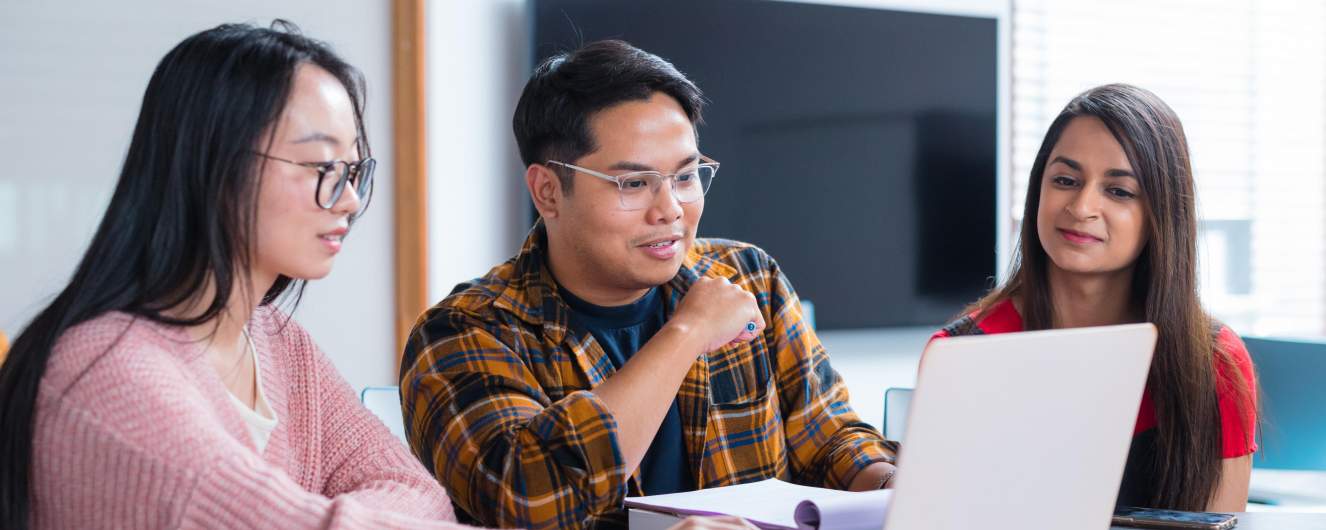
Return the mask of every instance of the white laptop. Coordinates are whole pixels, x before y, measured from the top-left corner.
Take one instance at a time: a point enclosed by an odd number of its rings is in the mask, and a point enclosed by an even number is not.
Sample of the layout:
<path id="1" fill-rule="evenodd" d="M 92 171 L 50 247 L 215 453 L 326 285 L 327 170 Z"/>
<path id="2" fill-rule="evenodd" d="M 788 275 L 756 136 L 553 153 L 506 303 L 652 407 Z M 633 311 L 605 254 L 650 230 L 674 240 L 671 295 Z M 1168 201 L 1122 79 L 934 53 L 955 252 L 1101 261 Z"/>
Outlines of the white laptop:
<path id="1" fill-rule="evenodd" d="M 1152 324 L 1129 325 L 948 338 L 931 342 L 926 348 L 912 400 L 895 482 L 896 490 L 885 524 L 886 530 L 1108 529 L 1155 343 L 1156 331 Z"/>

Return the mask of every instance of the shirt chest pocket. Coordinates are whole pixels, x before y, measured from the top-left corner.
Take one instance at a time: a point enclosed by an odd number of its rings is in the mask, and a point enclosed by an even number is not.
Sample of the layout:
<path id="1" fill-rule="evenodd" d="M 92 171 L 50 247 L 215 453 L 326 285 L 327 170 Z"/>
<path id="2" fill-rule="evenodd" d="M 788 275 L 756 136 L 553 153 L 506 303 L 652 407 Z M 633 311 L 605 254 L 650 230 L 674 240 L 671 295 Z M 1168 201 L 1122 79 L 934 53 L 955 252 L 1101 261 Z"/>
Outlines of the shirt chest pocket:
<path id="1" fill-rule="evenodd" d="M 769 395 L 775 393 L 772 371 L 764 345 L 760 342 L 725 347 L 708 355 L 708 379 L 710 403 L 714 405 L 724 405 L 766 400 Z"/>
<path id="2" fill-rule="evenodd" d="M 720 456 L 709 460 L 710 465 L 704 474 L 710 486 L 744 482 L 754 477 L 765 478 L 786 476 L 786 451 L 779 399 L 771 368 L 761 351 L 750 351 L 749 346 L 719 350 L 731 356 L 711 356 L 709 361 L 711 401 L 708 407 L 708 426 L 705 443 L 708 454 Z"/>

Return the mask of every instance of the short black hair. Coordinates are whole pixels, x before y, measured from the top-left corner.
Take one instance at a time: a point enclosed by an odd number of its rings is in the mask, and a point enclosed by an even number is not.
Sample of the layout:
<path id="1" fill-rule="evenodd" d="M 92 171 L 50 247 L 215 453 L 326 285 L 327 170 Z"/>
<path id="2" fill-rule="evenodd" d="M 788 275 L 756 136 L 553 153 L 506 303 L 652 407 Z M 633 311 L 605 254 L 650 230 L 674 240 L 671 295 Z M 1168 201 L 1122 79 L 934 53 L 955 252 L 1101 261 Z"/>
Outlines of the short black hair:
<path id="1" fill-rule="evenodd" d="M 657 91 L 676 99 L 693 125 L 701 123 L 704 98 L 699 88 L 666 60 L 620 40 L 604 40 L 587 44 L 573 51 L 560 53 L 544 61 L 536 68 L 523 90 L 514 113 L 513 130 L 524 166 L 554 160 L 571 162 L 597 149 L 589 123 L 594 113 L 626 101 L 647 100 Z M 571 177 L 570 171 L 557 171 L 563 190 L 570 191 Z"/>

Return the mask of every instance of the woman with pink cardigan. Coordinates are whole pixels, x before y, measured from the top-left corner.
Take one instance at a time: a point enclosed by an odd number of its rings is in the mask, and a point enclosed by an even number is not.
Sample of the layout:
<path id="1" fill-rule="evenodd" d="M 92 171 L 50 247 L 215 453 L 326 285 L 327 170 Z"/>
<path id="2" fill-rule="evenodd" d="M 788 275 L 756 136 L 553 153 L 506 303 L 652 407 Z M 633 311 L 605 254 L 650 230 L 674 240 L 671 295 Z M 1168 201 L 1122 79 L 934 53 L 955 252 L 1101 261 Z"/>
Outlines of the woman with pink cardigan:
<path id="1" fill-rule="evenodd" d="M 374 168 L 361 120 L 363 87 L 360 75 L 323 44 L 298 34 L 292 25 L 277 23 L 270 29 L 228 24 L 188 37 L 165 56 L 151 77 L 115 192 L 95 236 L 68 286 L 17 337 L 0 374 L 0 528 L 71 528 L 418 527 L 457 528 L 447 496 L 387 429 L 358 403 L 349 387 L 302 329 L 273 306 L 284 294 L 297 296 L 303 281 L 326 276 L 349 228 L 370 201 Z"/>
<path id="2" fill-rule="evenodd" d="M 270 29 L 228 24 L 190 36 L 165 56 L 151 78 L 115 193 L 88 249 L 68 286 L 17 336 L 0 372 L 0 528 L 459 528 L 444 490 L 356 397 L 306 332 L 274 305 L 284 297 L 298 297 L 303 281 L 326 276 L 351 227 L 371 199 L 374 166 L 362 123 L 363 83 L 360 75 L 323 44 L 300 35 L 292 25 L 279 21 Z M 730 521 L 690 521 L 689 527 L 739 525 Z"/>

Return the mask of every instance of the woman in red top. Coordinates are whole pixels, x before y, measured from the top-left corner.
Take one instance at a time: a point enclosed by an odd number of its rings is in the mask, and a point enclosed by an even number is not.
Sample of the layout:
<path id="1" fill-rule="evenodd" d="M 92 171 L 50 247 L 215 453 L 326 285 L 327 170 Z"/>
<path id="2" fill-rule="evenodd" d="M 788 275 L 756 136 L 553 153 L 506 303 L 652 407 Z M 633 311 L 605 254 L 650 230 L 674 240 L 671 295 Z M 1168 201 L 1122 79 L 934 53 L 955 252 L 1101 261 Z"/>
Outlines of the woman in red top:
<path id="1" fill-rule="evenodd" d="M 1257 420 L 1255 375 L 1247 351 L 1237 335 L 1205 313 L 1198 296 L 1194 185 L 1185 133 L 1178 118 L 1166 104 L 1149 91 L 1126 85 L 1108 85 L 1091 89 L 1072 100 L 1051 125 L 1034 162 L 1026 196 L 1019 251 L 1007 282 L 964 311 L 965 316 L 936 333 L 935 337 L 1147 322 L 1156 324 L 1159 335 L 1118 500 L 1119 504 L 1186 510 L 1245 511 Z"/>

